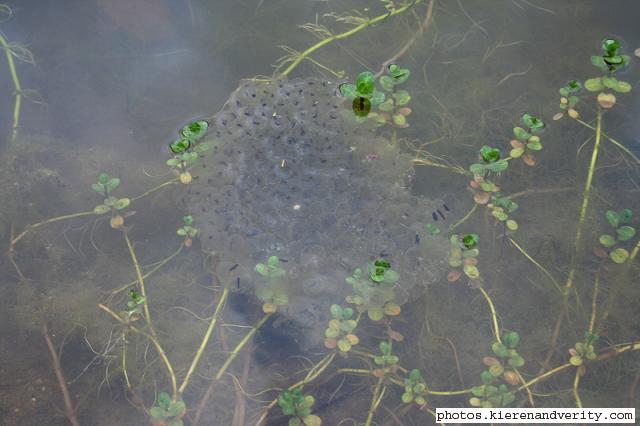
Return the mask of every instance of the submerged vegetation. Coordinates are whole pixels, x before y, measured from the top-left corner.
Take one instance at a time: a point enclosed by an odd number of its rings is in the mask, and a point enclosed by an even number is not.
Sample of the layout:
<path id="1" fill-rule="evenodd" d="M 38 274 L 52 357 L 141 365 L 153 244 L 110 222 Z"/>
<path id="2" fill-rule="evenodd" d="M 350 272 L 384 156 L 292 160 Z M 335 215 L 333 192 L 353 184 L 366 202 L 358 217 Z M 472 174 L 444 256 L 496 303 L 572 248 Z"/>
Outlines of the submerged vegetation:
<path id="1" fill-rule="evenodd" d="M 607 38 L 601 44 L 601 54 L 590 57 L 600 76 L 571 81 L 560 89 L 559 111 L 549 123 L 526 110 L 505 126 L 504 141 L 478 141 L 459 161 L 467 161 L 467 167 L 453 166 L 419 148 L 412 163 L 450 173 L 470 206 L 467 213 L 445 229 L 433 223 L 418 223 L 415 244 L 424 249 L 446 241 L 449 272 L 434 292 L 479 300 L 484 304 L 462 331 L 477 330 L 481 342 L 474 360 L 461 363 L 451 337 L 435 336 L 425 315 L 431 294 L 406 305 L 399 284 L 408 272 L 383 253 L 366 253 L 370 260 L 343 278 L 348 296 L 331 304 L 322 340 L 314 343 L 325 352 L 306 355 L 304 371 L 279 375 L 267 383 L 248 384 L 231 372 L 235 359 L 250 350 L 252 342 L 269 321 L 290 308 L 291 285 L 301 278 L 293 265 L 274 252 L 249 264 L 221 262 L 213 252 L 205 259 L 213 296 L 204 319 L 187 308 L 181 308 L 200 321 L 191 333 L 189 325 L 168 320 L 166 314 L 184 290 L 180 288 L 163 298 L 160 289 L 149 292 L 150 277 L 184 250 L 198 245 L 198 214 L 176 217 L 173 238 L 180 237 L 177 252 L 151 265 L 142 265 L 131 230 L 144 224 L 135 221 L 133 207 L 163 189 L 192 184 L 191 170 L 218 145 L 207 120 L 195 120 L 180 129 L 178 139 L 169 144 L 173 156 L 165 162 L 174 177 L 136 196 L 119 196 L 121 180 L 103 171 L 91 186 L 101 199 L 92 209 L 42 220 L 11 236 L 8 257 L 25 287 L 30 285 L 17 255 L 32 235 L 51 224 L 84 217 L 109 217 L 110 231 L 119 237 L 122 257 L 135 275 L 135 281 L 113 288 L 97 308 L 118 326 L 111 330 L 118 342 L 108 354 L 115 371 L 105 374 L 119 376 L 132 403 L 155 426 L 198 424 L 217 383 L 226 380 L 235 387 L 238 401 L 246 395 L 260 395 L 262 404 L 254 412 L 251 424 L 263 425 L 273 418 L 286 421 L 291 426 L 318 426 L 345 382 L 352 389 L 365 384 L 370 392 L 345 413 L 337 412 L 357 424 L 382 424 L 384 403 L 397 407 L 392 417 L 413 416 L 421 422 L 435 414 L 435 408 L 463 403 L 473 407 L 548 406 L 548 402 L 583 407 L 582 393 L 598 387 L 598 379 L 581 384 L 619 356 L 640 350 L 638 337 L 611 333 L 602 338 L 614 302 L 636 281 L 639 244 L 632 208 L 594 213 L 594 187 L 603 143 L 610 143 L 622 152 L 632 170 L 640 165 L 632 151 L 604 132 L 606 115 L 617 103 L 616 95 L 629 94 L 632 85 L 613 76 L 627 68 L 631 59 L 617 39 Z M 593 132 L 590 160 L 584 174 L 577 212 L 571 211 L 575 225 L 566 264 L 552 268 L 525 247 L 530 227 L 529 219 L 540 213 L 514 200 L 524 193 L 550 190 L 533 183 L 521 193 L 510 192 L 514 173 L 527 173 L 543 164 L 542 147 L 552 155 L 562 142 L 548 130 L 566 116 L 576 125 Z M 413 148 L 403 137 L 412 109 L 407 105 L 420 96 L 402 88 L 413 73 L 394 58 L 379 75 L 366 70 L 338 87 L 356 121 L 374 123 L 380 132 L 391 131 L 387 149 Z M 542 294 L 554 322 L 538 325 L 552 330 L 544 345 L 534 329 L 517 330 L 506 301 L 496 302 L 493 281 L 507 262 L 490 254 L 506 246 L 541 273 L 548 285 Z M 341 16 L 337 21 L 350 23 L 354 28 L 339 35 L 309 23 L 308 29 L 322 40 L 302 53 L 296 52 L 279 63 L 274 80 L 288 76 L 309 55 L 330 42 L 342 39 L 416 7 L 421 1 L 384 1 L 385 14 L 377 17 Z M 232 316 L 232 293 L 244 287 L 240 279 L 253 282 L 251 298 L 241 300 L 244 316 L 252 321 L 239 327 L 242 333 L 229 336 L 224 318 Z M 453 349 L 455 368 L 441 357 L 426 368 L 418 329 L 425 329 L 434 340 L 446 341 Z M 594 273 L 578 274 L 587 255 L 582 248 L 593 243 L 594 262 L 590 265 Z M 536 389 L 550 380 L 570 388 L 571 400 L 559 392 Z M 595 112 L 595 126 L 580 118 L 588 115 L 591 107 Z M 180 346 L 180 334 L 189 335 L 191 347 Z M 341 381 L 328 392 L 324 386 L 337 376 Z M 193 390 L 196 380 L 209 387 L 203 392 Z M 77 408 L 65 399 L 67 417 Z M 434 315 L 432 322 L 447 322 L 447 317 Z M 334 265 L 322 265 L 329 278 Z M 588 229 L 598 229 L 599 237 L 593 238 Z M 433 1 L 429 2 L 427 16 L 431 18 Z M 62 379 L 59 386 L 66 395 L 66 384 Z M 149 362 L 152 350 L 158 358 Z"/>

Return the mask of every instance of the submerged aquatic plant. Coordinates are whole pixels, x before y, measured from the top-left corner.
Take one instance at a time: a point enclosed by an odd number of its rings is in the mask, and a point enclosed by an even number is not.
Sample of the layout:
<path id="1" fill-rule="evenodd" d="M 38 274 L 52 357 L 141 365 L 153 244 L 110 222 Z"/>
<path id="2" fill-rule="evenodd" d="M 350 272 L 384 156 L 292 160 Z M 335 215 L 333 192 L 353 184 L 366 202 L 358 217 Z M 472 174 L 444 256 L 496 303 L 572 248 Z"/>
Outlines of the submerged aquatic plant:
<path id="1" fill-rule="evenodd" d="M 183 216 L 182 221 L 183 219 L 183 224 L 176 232 L 177 235 L 184 238 L 184 247 L 190 247 L 194 238 L 198 235 L 198 229 L 193 226 L 194 222 L 194 217 L 189 215 L 187 216 Z"/>
<path id="2" fill-rule="evenodd" d="M 632 209 L 624 209 L 618 212 L 612 210 L 608 210 L 605 215 L 608 223 L 615 229 L 615 236 L 608 234 L 603 234 L 599 236 L 599 241 L 602 246 L 610 252 L 605 251 L 600 257 L 606 257 L 608 252 L 609 258 L 616 263 L 620 264 L 625 262 L 629 257 L 629 251 L 625 248 L 618 245 L 629 240 L 636 234 L 635 228 L 629 225 L 632 219 Z M 600 251 L 595 252 L 598 255 Z"/>
<path id="3" fill-rule="evenodd" d="M 517 368 L 522 367 L 525 363 L 524 359 L 519 355 L 516 349 L 520 341 L 520 335 L 516 332 L 510 332 L 504 334 L 500 340 L 492 343 L 492 351 L 495 357 L 490 356 L 483 358 L 483 363 L 489 368 L 480 374 L 482 385 L 472 387 L 470 392 L 474 395 L 469 401 L 470 405 L 476 407 L 490 408 L 495 407 L 506 407 L 515 401 L 515 395 L 509 386 L 514 387 L 520 382 L 520 378 Z"/>
<path id="4" fill-rule="evenodd" d="M 183 426 L 183 418 L 186 412 L 186 405 L 182 400 L 173 401 L 167 392 L 159 392 L 157 399 L 157 404 L 149 409 L 149 414 L 151 417 L 152 426 Z"/>
<path id="5" fill-rule="evenodd" d="M 569 360 L 570 363 L 575 366 L 582 366 L 585 360 L 594 360 L 596 356 L 594 345 L 600 337 L 588 331 L 585 334 L 585 339 L 581 342 L 576 342 L 573 348 L 568 351 L 571 356 Z"/>
<path id="6" fill-rule="evenodd" d="M 475 281 L 480 278 L 480 273 L 477 267 L 478 262 L 477 257 L 479 253 L 477 246 L 479 242 L 479 236 L 474 233 L 463 235 L 451 235 L 450 240 L 451 246 L 450 250 L 449 265 L 454 268 L 462 267 L 462 272 L 471 280 L 470 283 L 473 286 L 477 285 Z M 447 278 L 448 282 L 456 282 L 462 275 L 459 269 L 454 269 L 448 273 Z"/>
<path id="7" fill-rule="evenodd" d="M 195 162 L 199 158 L 199 154 L 209 150 L 213 145 L 213 141 L 201 141 L 207 132 L 210 124 L 206 121 L 194 121 L 183 127 L 179 133 L 179 138 L 175 141 L 169 144 L 171 152 L 174 153 L 174 157 L 166 161 L 166 164 L 171 167 L 175 174 L 179 176 L 181 183 L 188 184 L 192 181 L 192 177 L 188 170 Z"/>
<path id="8" fill-rule="evenodd" d="M 379 260 L 369 262 L 361 268 L 356 268 L 352 276 L 346 278 L 346 282 L 352 286 L 354 294 L 347 296 L 346 301 L 356 305 L 359 312 L 367 312 L 368 317 L 374 321 L 380 321 L 385 315 L 390 316 L 396 316 L 400 314 L 401 310 L 400 306 L 394 302 L 396 299 L 394 288 L 399 279 L 399 275 L 396 271 L 392 270 L 389 262 L 385 259 L 377 259 Z"/>
<path id="9" fill-rule="evenodd" d="M 418 406 L 423 406 L 426 404 L 427 386 L 425 381 L 419 369 L 412 369 L 404 380 L 405 390 L 401 397 L 403 403 L 408 404 L 414 401 Z"/>
<path id="10" fill-rule="evenodd" d="M 92 184 L 92 189 L 98 193 L 105 197 L 102 204 L 95 206 L 93 212 L 99 215 L 111 212 L 112 216 L 110 220 L 110 226 L 115 229 L 119 229 L 123 227 L 124 223 L 124 216 L 117 212 L 128 207 L 131 201 L 130 198 L 117 198 L 110 194 L 120 185 L 120 178 L 111 177 L 106 173 L 100 173 L 97 183 Z"/>
<path id="11" fill-rule="evenodd" d="M 382 103 L 385 99 L 385 94 L 375 89 L 375 76 L 370 72 L 363 72 L 358 75 L 355 84 L 343 83 L 339 86 L 339 90 L 342 95 L 352 102 L 352 107 L 354 114 L 358 117 L 364 118 L 368 116 L 372 105 L 376 105 Z"/>
<path id="12" fill-rule="evenodd" d="M 359 343 L 359 338 L 353 332 L 357 326 L 357 320 L 352 319 L 354 314 L 353 309 L 341 307 L 340 305 L 334 304 L 330 308 L 332 318 L 329 323 L 329 327 L 325 331 L 325 336 L 324 345 L 329 349 L 333 349 L 337 347 L 340 351 L 345 353 L 350 351 L 352 347 Z"/>
<path id="13" fill-rule="evenodd" d="M 256 286 L 255 293 L 258 298 L 263 302 L 262 308 L 264 313 L 272 313 L 276 312 L 278 306 L 283 306 L 288 304 L 289 300 L 286 287 L 283 282 L 287 273 L 285 269 L 281 267 L 280 259 L 276 256 L 270 256 L 265 264 L 259 262 L 253 269 L 266 280 Z"/>
<path id="14" fill-rule="evenodd" d="M 319 416 L 312 414 L 311 407 L 314 405 L 315 401 L 314 397 L 310 395 L 304 395 L 300 389 L 295 389 L 291 391 L 287 390 L 280 393 L 278 397 L 278 404 L 284 415 L 291 417 L 288 422 L 288 426 L 319 426 L 323 423 Z"/>
<path id="15" fill-rule="evenodd" d="M 407 105 L 411 99 L 410 94 L 405 90 L 397 90 L 396 86 L 405 83 L 410 76 L 410 70 L 402 68 L 395 64 L 390 64 L 387 68 L 387 73 L 379 78 L 379 84 L 384 91 L 388 93 L 387 99 L 378 105 L 379 112 L 370 113 L 370 118 L 374 120 L 381 125 L 387 124 L 399 128 L 405 128 L 410 126 L 405 119 L 411 114 L 412 110 Z"/>

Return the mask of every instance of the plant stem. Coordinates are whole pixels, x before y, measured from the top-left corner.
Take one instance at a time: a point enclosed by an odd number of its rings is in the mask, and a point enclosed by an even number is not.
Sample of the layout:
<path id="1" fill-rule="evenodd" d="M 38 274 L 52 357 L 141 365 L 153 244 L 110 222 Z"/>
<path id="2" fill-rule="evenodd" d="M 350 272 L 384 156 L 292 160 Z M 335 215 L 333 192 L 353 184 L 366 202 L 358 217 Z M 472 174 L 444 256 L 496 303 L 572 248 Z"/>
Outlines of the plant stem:
<path id="1" fill-rule="evenodd" d="M 490 297 L 486 291 L 482 287 L 478 287 L 487 302 L 489 306 L 491 312 L 492 324 L 493 332 L 496 338 L 497 342 L 501 342 L 500 331 L 497 319 L 497 314 L 493 303 Z"/>
<path id="2" fill-rule="evenodd" d="M 345 39 L 361 31 L 370 26 L 380 23 L 389 17 L 397 15 L 404 12 L 423 0 L 414 0 L 386 14 L 378 16 L 363 23 L 345 32 L 327 37 L 317 43 L 298 55 L 296 59 L 280 74 L 278 78 L 282 78 L 287 76 L 292 71 L 307 57 L 312 53 L 326 45 L 338 40 Z"/>
<path id="3" fill-rule="evenodd" d="M 178 390 L 181 395 L 185 390 L 191 377 L 194 372 L 208 342 L 215 326 L 220 313 L 228 297 L 229 289 L 225 287 L 219 300 L 214 313 L 212 317 L 208 328 L 197 352 L 185 377 L 183 382 Z"/>
<path id="4" fill-rule="evenodd" d="M 384 394 L 381 390 L 384 378 L 382 375 L 377 381 L 373 396 L 371 402 L 370 409 L 369 407 L 367 418 L 364 426 L 370 426 L 373 419 L 373 416 Z"/>
<path id="5" fill-rule="evenodd" d="M 602 136 L 604 137 L 632 158 L 636 163 L 640 164 L 640 159 L 636 156 L 628 148 L 618 141 L 608 136 L 606 133 L 602 132 Z M 585 122 L 579 119 L 573 119 L 576 121 L 586 127 L 596 132 L 596 128 Z"/>
<path id="6" fill-rule="evenodd" d="M 510 237 L 508 237 L 509 241 L 530 261 L 544 273 L 551 281 L 559 292 L 563 295 L 563 290 L 559 284 L 546 268 L 545 268 L 534 259 L 514 240 Z"/>
<path id="7" fill-rule="evenodd" d="M 1 33 L 0 34 L 0 44 L 5 51 L 6 58 L 14 86 L 15 90 L 15 98 L 12 129 L 11 142 L 14 143 L 17 137 L 20 119 L 20 115 L 22 96 L 22 90 L 20 81 L 17 74 L 11 48 Z"/>
<path id="8" fill-rule="evenodd" d="M 578 408 L 582 408 L 583 407 L 581 399 L 579 395 L 578 390 L 581 374 L 580 368 L 576 368 L 574 380 L 572 390 L 576 404 L 577 409 Z"/>
<path id="9" fill-rule="evenodd" d="M 181 243 L 177 251 L 176 251 L 168 257 L 158 262 L 154 267 L 144 274 L 142 276 L 143 279 L 145 279 L 155 272 L 174 258 L 181 252 L 184 247 L 184 243 Z M 113 290 L 109 294 L 114 295 L 119 293 L 138 283 L 138 280 L 136 279 Z"/>
<path id="10" fill-rule="evenodd" d="M 23 231 L 17 236 L 11 240 L 10 245 L 11 249 L 30 231 L 32 231 L 44 225 L 68 219 L 85 216 L 94 215 L 94 211 L 81 212 L 65 215 L 52 218 L 37 223 L 32 225 L 27 225 Z"/>
<path id="11" fill-rule="evenodd" d="M 49 335 L 46 323 L 42 325 L 42 333 L 45 339 L 48 348 L 51 355 L 55 374 L 59 385 L 63 395 L 65 408 L 65 415 L 69 421 L 74 426 L 81 426 L 77 419 L 71 398 L 66 383 L 57 352 Z"/>
<path id="12" fill-rule="evenodd" d="M 128 327 L 134 332 L 146 337 L 153 343 L 167 371 L 172 387 L 173 400 L 176 401 L 178 396 L 177 387 L 177 382 L 174 370 L 164 350 L 156 337 L 138 328 L 126 321 L 116 313 L 108 307 L 99 303 L 98 307 L 106 312 L 120 323 Z"/>
<path id="13" fill-rule="evenodd" d="M 131 202 L 135 201 L 148 195 L 167 186 L 171 185 L 179 181 L 181 179 L 178 177 L 176 177 L 172 179 L 156 186 L 148 190 L 137 196 L 131 198 Z"/>
<path id="14" fill-rule="evenodd" d="M 123 233 L 128 249 L 131 258 L 137 275 L 140 288 L 141 295 L 145 300 L 143 306 L 144 316 L 152 336 L 157 340 L 157 334 L 153 325 L 150 314 L 149 307 L 149 301 L 147 297 L 144 280 L 142 276 L 141 270 L 134 250 L 130 240 L 127 233 Z"/>
<path id="15" fill-rule="evenodd" d="M 454 224 L 449 227 L 449 231 L 452 231 L 463 223 L 470 218 L 477 209 L 479 204 L 475 203 L 474 203 L 472 208 L 470 210 L 464 217 Z"/>
<path id="16" fill-rule="evenodd" d="M 265 323 L 272 314 L 271 313 L 265 315 L 243 338 L 236 346 L 226 360 L 215 376 L 215 380 L 219 380 L 233 361 L 240 351 L 247 343 L 264 323 Z"/>

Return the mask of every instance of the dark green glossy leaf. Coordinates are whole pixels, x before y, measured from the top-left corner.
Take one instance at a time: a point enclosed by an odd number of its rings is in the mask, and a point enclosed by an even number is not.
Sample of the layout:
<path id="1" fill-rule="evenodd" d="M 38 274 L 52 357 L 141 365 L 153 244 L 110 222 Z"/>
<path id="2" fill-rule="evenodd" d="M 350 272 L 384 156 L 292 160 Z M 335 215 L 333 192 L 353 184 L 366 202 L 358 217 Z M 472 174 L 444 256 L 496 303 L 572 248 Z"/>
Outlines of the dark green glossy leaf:
<path id="1" fill-rule="evenodd" d="M 183 137 L 193 142 L 200 140 L 206 133 L 209 127 L 209 123 L 203 120 L 201 121 L 195 121 L 182 128 L 181 132 L 180 132 Z"/>
<path id="2" fill-rule="evenodd" d="M 616 231 L 618 235 L 618 239 L 621 241 L 626 241 L 632 238 L 635 234 L 635 229 L 632 227 L 627 225 L 623 225 L 616 229 Z"/>
<path id="3" fill-rule="evenodd" d="M 508 332 L 503 335 L 502 338 L 503 343 L 509 348 L 512 349 L 517 347 L 520 341 L 520 337 L 518 333 L 516 332 Z"/>
<path id="4" fill-rule="evenodd" d="M 352 107 L 354 114 L 358 117 L 367 117 L 371 110 L 371 102 L 369 99 L 362 97 L 357 97 L 353 100 Z"/>
<path id="5" fill-rule="evenodd" d="M 363 72 L 358 75 L 355 86 L 359 96 L 367 97 L 373 95 L 375 88 L 375 83 L 373 74 L 370 72 Z"/>
<path id="6" fill-rule="evenodd" d="M 609 209 L 606 213 L 606 218 L 610 225 L 617 228 L 619 226 L 620 222 L 620 216 L 617 212 L 610 210 Z"/>
<path id="7" fill-rule="evenodd" d="M 169 145 L 170 150 L 174 153 L 177 154 L 183 153 L 189 149 L 191 145 L 191 142 L 187 139 L 182 138 L 171 143 Z"/>

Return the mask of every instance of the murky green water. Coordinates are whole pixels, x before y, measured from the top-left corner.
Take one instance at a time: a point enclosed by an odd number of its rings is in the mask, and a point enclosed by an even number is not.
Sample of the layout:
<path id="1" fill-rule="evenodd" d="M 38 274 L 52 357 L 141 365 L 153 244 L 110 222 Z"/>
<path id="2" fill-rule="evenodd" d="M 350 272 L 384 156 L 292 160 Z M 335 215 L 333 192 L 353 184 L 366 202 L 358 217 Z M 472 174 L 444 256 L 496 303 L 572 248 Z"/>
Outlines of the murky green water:
<path id="1" fill-rule="evenodd" d="M 11 52 L 23 95 L 14 139 L 15 83 L 3 56 L 0 113 L 0 234 L 5 247 L 1 260 L 0 425 L 81 425 L 288 425 L 283 390 L 304 384 L 302 394 L 316 399 L 309 409 L 293 394 L 295 415 L 309 424 L 342 425 L 434 424 L 433 409 L 478 404 L 548 407 L 638 407 L 638 353 L 640 299 L 636 253 L 640 147 L 637 134 L 638 37 L 635 19 L 640 11 L 633 1 L 420 1 L 415 4 L 371 1 L 289 1 L 107 0 L 45 2 L 6 1 L 12 12 L 0 26 Z M 606 75 L 609 88 L 579 91 L 575 111 L 559 119 L 560 87 L 604 75 L 590 60 L 606 37 L 618 39 L 630 65 Z M 380 72 L 388 79 L 377 79 L 376 91 L 385 92 L 387 102 L 372 106 L 380 121 L 355 122 L 350 99 L 340 96 L 339 83 L 355 83 L 360 72 Z M 183 134 L 198 155 L 176 156 L 167 148 L 187 123 L 204 119 L 210 124 L 206 136 Z M 547 123 L 539 139 L 512 140 L 525 112 Z M 361 25 L 365 28 L 316 49 L 289 72 L 285 55 L 296 55 L 328 37 Z M 478 157 L 484 145 L 499 148 L 507 170 Z M 385 72 L 384 63 L 395 63 L 411 72 L 407 81 Z M 479 179 L 467 170 L 474 163 L 492 172 Z M 479 254 L 469 245 L 457 239 L 477 233 Z M 486 394 L 504 384 L 501 400 Z"/>

